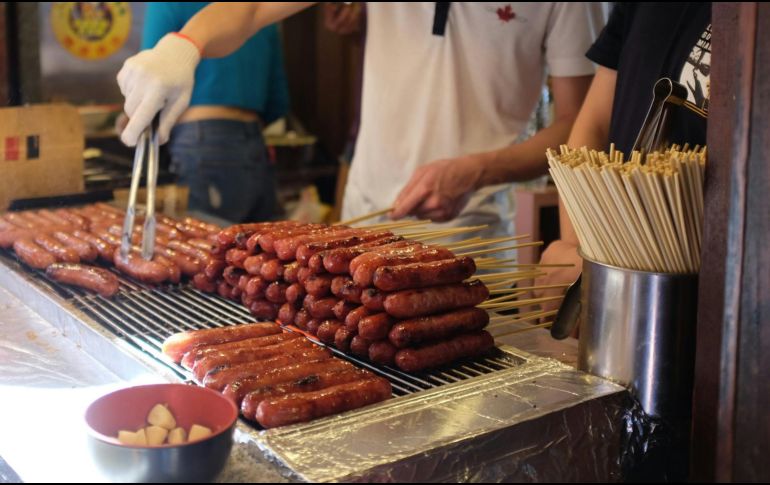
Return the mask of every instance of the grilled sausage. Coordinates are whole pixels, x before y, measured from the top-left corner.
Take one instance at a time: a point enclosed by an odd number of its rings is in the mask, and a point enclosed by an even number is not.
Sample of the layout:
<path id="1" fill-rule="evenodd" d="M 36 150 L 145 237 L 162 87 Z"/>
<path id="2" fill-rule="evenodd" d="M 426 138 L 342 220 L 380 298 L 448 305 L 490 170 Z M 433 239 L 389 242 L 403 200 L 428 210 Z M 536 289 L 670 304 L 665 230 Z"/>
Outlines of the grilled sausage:
<path id="1" fill-rule="evenodd" d="M 394 319 L 386 313 L 379 313 L 361 318 L 358 324 L 358 334 L 362 337 L 368 340 L 375 341 L 385 339 L 388 335 L 394 323 Z"/>
<path id="2" fill-rule="evenodd" d="M 199 345 L 194 347 L 184 355 L 181 361 L 182 366 L 192 371 L 196 362 L 207 356 L 240 348 L 250 348 L 252 349 L 274 345 L 283 342 L 297 339 L 302 337 L 298 334 L 289 332 L 284 332 L 265 336 L 245 339 L 220 344 L 206 345 Z"/>
<path id="3" fill-rule="evenodd" d="M 477 270 L 473 259 L 469 257 L 461 257 L 430 262 L 420 262 L 394 266 L 383 266 L 376 269 L 373 276 L 373 285 L 382 291 L 391 291 L 432 286 L 462 282 L 472 276 Z"/>
<path id="4" fill-rule="evenodd" d="M 58 282 L 81 287 L 97 293 L 104 297 L 110 297 L 117 293 L 119 286 L 119 281 L 116 275 L 107 270 L 100 268 L 78 264 L 68 263 L 56 263 L 48 266 L 45 273 L 52 279 Z"/>
<path id="5" fill-rule="evenodd" d="M 358 335 L 356 335 L 351 339 L 350 348 L 351 353 L 357 356 L 368 358 L 369 352 L 369 348 L 372 342 Z"/>
<path id="6" fill-rule="evenodd" d="M 308 421 L 318 418 L 362 407 L 388 399 L 392 394 L 391 384 L 383 378 L 376 377 L 371 379 L 333 386 L 319 391 L 291 394 L 262 401 L 257 408 L 256 419 L 263 427 L 270 428 Z"/>
<path id="7" fill-rule="evenodd" d="M 222 277 L 230 286 L 235 287 L 239 286 L 241 276 L 246 274 L 245 270 L 238 268 L 234 266 L 227 266 L 223 272 Z"/>
<path id="8" fill-rule="evenodd" d="M 311 275 L 304 281 L 304 287 L 307 293 L 308 294 L 318 298 L 322 298 L 331 294 L 332 275 Z"/>
<path id="9" fill-rule="evenodd" d="M 297 393 L 316 391 L 337 385 L 364 380 L 373 376 L 370 372 L 359 369 L 343 369 L 314 373 L 296 380 L 281 384 L 263 387 L 252 391 L 245 395 L 241 401 L 240 406 L 241 412 L 245 418 L 255 420 L 258 407 L 261 402 L 267 399 Z M 237 402 L 238 396 L 229 384 L 222 393 Z"/>
<path id="10" fill-rule="evenodd" d="M 161 264 L 167 268 L 167 278 L 169 282 L 175 284 L 180 282 L 181 278 L 181 270 L 179 266 L 169 259 L 156 253 L 153 257 L 153 260 Z"/>
<path id="11" fill-rule="evenodd" d="M 267 371 L 300 363 L 324 361 L 331 358 L 331 351 L 302 340 L 297 340 L 278 345 L 285 348 L 278 353 L 270 354 L 261 351 L 267 351 L 269 347 L 256 350 L 239 349 L 228 353 L 233 360 L 210 368 L 208 372 L 201 376 L 198 368 L 199 364 L 208 364 L 209 359 L 214 360 L 212 355 L 201 359 L 194 370 L 195 376 L 204 386 L 220 391 L 228 384 L 237 380 L 258 376 Z"/>
<path id="12" fill-rule="evenodd" d="M 284 281 L 290 284 L 297 283 L 298 281 L 298 273 L 300 266 L 298 262 L 294 262 L 284 266 L 283 277 Z"/>
<path id="13" fill-rule="evenodd" d="M 224 270 L 228 265 L 224 260 L 216 259 L 212 258 L 209 262 L 204 269 L 204 275 L 211 280 L 216 280 L 220 278 Z"/>
<path id="14" fill-rule="evenodd" d="M 286 292 L 286 298 L 288 302 L 293 303 L 302 302 L 306 294 L 304 286 L 299 283 L 293 283 L 287 287 Z"/>
<path id="15" fill-rule="evenodd" d="M 283 325 L 290 325 L 294 323 L 296 316 L 298 310 L 293 303 L 288 302 L 283 304 L 280 308 L 278 312 L 277 321 Z"/>
<path id="16" fill-rule="evenodd" d="M 357 246 L 368 242 L 381 240 L 387 238 L 393 238 L 394 236 L 391 232 L 387 231 L 375 232 L 377 231 L 356 230 L 355 232 L 351 231 L 349 234 L 345 235 L 339 233 L 324 236 L 311 241 L 307 241 L 298 247 L 296 253 L 296 259 L 302 266 L 308 266 L 311 257 L 321 252 L 339 248 Z"/>
<path id="17" fill-rule="evenodd" d="M 214 345 L 277 334 L 282 332 L 280 327 L 273 323 L 250 323 L 216 328 L 191 331 L 174 334 L 165 340 L 162 345 L 162 352 L 178 364 L 184 355 L 197 346 Z"/>
<path id="18" fill-rule="evenodd" d="M 50 235 L 41 233 L 35 236 L 34 241 L 55 257 L 58 262 L 75 263 L 79 263 L 80 259 L 76 251 L 73 249 L 66 246 Z"/>
<path id="19" fill-rule="evenodd" d="M 337 302 L 337 299 L 332 297 L 326 298 L 316 298 L 310 295 L 306 295 L 303 305 L 308 311 L 313 318 L 322 319 L 327 319 L 334 318 L 334 314 L 333 309 Z"/>
<path id="20" fill-rule="evenodd" d="M 316 334 L 319 340 L 324 343 L 330 345 L 334 343 L 335 335 L 340 328 L 344 328 L 344 326 L 341 322 L 334 320 L 324 320 L 320 325 Z"/>
<path id="21" fill-rule="evenodd" d="M 250 256 L 244 260 L 244 269 L 249 273 L 256 276 L 260 276 L 262 266 L 268 261 L 275 258 L 274 256 L 267 253 L 263 253 L 255 256 Z"/>
<path id="22" fill-rule="evenodd" d="M 112 263 L 115 249 L 115 246 L 88 232 L 81 230 L 74 230 L 72 235 L 85 241 L 95 248 L 98 253 L 99 258 L 104 261 Z"/>
<path id="23" fill-rule="evenodd" d="M 198 261 L 200 265 L 204 266 L 209 264 L 211 260 L 210 250 L 205 250 L 200 247 L 191 244 L 189 239 L 187 242 L 176 240 L 170 240 L 165 246 L 185 255 L 194 260 Z"/>
<path id="24" fill-rule="evenodd" d="M 369 360 L 379 364 L 391 366 L 395 365 L 395 357 L 398 351 L 399 350 L 387 340 L 383 340 L 372 343 L 369 347 Z"/>
<path id="25" fill-rule="evenodd" d="M 275 241 L 286 238 L 310 233 L 325 229 L 329 226 L 322 224 L 305 224 L 305 225 L 284 229 L 280 229 L 263 233 L 259 239 L 259 245 L 263 251 L 275 254 Z"/>
<path id="26" fill-rule="evenodd" d="M 355 258 L 361 255 L 374 251 L 387 248 L 397 248 L 410 246 L 419 244 L 412 241 L 401 240 L 397 240 L 392 242 L 380 245 L 372 243 L 368 243 L 348 248 L 341 248 L 332 250 L 324 253 L 322 259 L 324 269 L 330 273 L 335 274 L 351 274 L 350 265 Z"/>
<path id="27" fill-rule="evenodd" d="M 380 247 L 372 248 L 364 254 L 358 256 L 351 261 L 349 267 L 350 274 L 354 275 L 358 268 L 362 265 L 373 265 L 375 268 L 381 266 L 385 262 L 385 258 L 402 257 L 407 257 L 416 253 L 431 249 L 431 247 L 418 242 L 408 241 L 406 242 L 396 243 Z"/>
<path id="28" fill-rule="evenodd" d="M 348 352 L 350 349 L 350 345 L 353 338 L 356 334 L 347 329 L 345 326 L 343 326 L 337 330 L 334 339 L 334 346 L 338 349 L 344 352 Z"/>
<path id="29" fill-rule="evenodd" d="M 245 269 L 244 264 L 245 261 L 250 255 L 247 250 L 240 249 L 236 248 L 233 248 L 228 250 L 225 254 L 225 260 L 228 265 L 234 266 L 241 269 Z"/>
<path id="30" fill-rule="evenodd" d="M 251 304 L 249 308 L 250 311 L 256 318 L 266 320 L 275 320 L 277 316 L 279 305 L 265 300 L 260 300 L 258 299 Z"/>
<path id="31" fill-rule="evenodd" d="M 265 298 L 269 301 L 273 303 L 280 304 L 286 303 L 287 300 L 286 295 L 286 291 L 288 284 L 276 281 L 267 286 L 265 293 Z"/>
<path id="32" fill-rule="evenodd" d="M 324 372 L 341 371 L 355 369 L 352 365 L 339 359 L 327 358 L 321 360 L 299 362 L 294 364 L 257 373 L 231 381 L 227 395 L 235 402 L 240 402 L 248 393 L 266 386 L 278 385 L 298 380 L 317 373 Z"/>
<path id="33" fill-rule="evenodd" d="M 264 298 L 264 293 L 268 285 L 261 277 L 257 276 L 252 276 L 248 281 L 244 290 L 247 295 L 254 298 Z"/>
<path id="34" fill-rule="evenodd" d="M 267 281 L 277 281 L 282 279 L 284 271 L 284 263 L 277 259 L 272 259 L 265 262 L 262 265 L 260 269 L 260 276 Z"/>
<path id="35" fill-rule="evenodd" d="M 125 259 L 120 256 L 120 247 L 116 247 L 113 258 L 115 267 L 123 273 L 142 282 L 150 284 L 159 284 L 165 281 L 169 278 L 169 270 L 166 266 L 155 260 L 145 261 L 138 252 L 130 251 Z"/>
<path id="36" fill-rule="evenodd" d="M 459 359 L 481 355 L 494 347 L 494 339 L 487 331 L 480 331 L 454 337 L 450 340 L 436 343 L 413 349 L 412 348 L 400 350 L 396 355 L 396 365 L 405 372 L 415 372 L 447 364 Z"/>
<path id="37" fill-rule="evenodd" d="M 52 254 L 30 239 L 17 239 L 13 244 L 13 248 L 17 256 L 25 263 L 31 267 L 37 269 L 45 269 L 56 262 L 56 258 Z"/>
<path id="38" fill-rule="evenodd" d="M 312 318 L 307 321 L 305 330 L 310 334 L 317 337 L 317 333 L 320 326 L 322 322 L 322 320 Z"/>
<path id="39" fill-rule="evenodd" d="M 398 291 L 390 294 L 385 298 L 384 307 L 388 314 L 401 319 L 411 318 L 445 312 L 456 309 L 474 306 L 484 301 L 490 295 L 487 288 L 480 280 L 475 280 L 469 283 L 452 284 L 427 288 Z"/>
<path id="40" fill-rule="evenodd" d="M 284 261 L 296 260 L 297 252 L 300 245 L 333 236 L 339 237 L 356 233 L 360 233 L 361 229 L 351 229 L 346 226 L 327 226 L 322 229 L 308 233 L 275 240 L 274 243 L 274 249 L 278 258 Z"/>
<path id="41" fill-rule="evenodd" d="M 198 274 L 203 268 L 199 260 L 192 259 L 187 255 L 165 246 L 160 245 L 156 243 L 154 250 L 155 254 L 168 259 L 178 266 L 182 274 L 188 277 Z"/>
<path id="42" fill-rule="evenodd" d="M 432 247 L 432 248 L 420 251 L 397 253 L 399 254 L 376 255 L 360 263 L 356 269 L 351 273 L 356 284 L 361 287 L 368 287 L 372 285 L 375 271 L 379 268 L 386 266 L 394 266 L 420 262 L 428 262 L 454 258 L 453 253 L 447 249 L 438 247 Z M 351 263 L 351 270 L 355 261 L 369 255 L 362 255 Z M 435 273 L 430 273 L 427 278 L 435 277 Z"/>
<path id="43" fill-rule="evenodd" d="M 384 311 L 385 309 L 384 302 L 389 293 L 383 292 L 374 288 L 367 288 L 361 292 L 361 303 L 367 308 L 373 311 Z"/>
<path id="44" fill-rule="evenodd" d="M 313 318 L 309 314 L 304 308 L 300 308 L 296 313 L 294 321 L 294 325 L 298 328 L 303 330 L 307 330 L 307 323 Z"/>
<path id="45" fill-rule="evenodd" d="M 336 319 L 341 322 L 344 322 L 348 314 L 359 306 L 353 303 L 342 300 L 339 300 L 335 306 L 333 307 L 333 311 Z"/>
<path id="46" fill-rule="evenodd" d="M 358 326 L 361 319 L 374 313 L 365 307 L 361 306 L 350 312 L 347 316 L 345 320 L 345 325 L 348 330 L 357 334 L 358 330 Z"/>
<path id="47" fill-rule="evenodd" d="M 199 273 L 193 277 L 192 282 L 193 287 L 203 292 L 208 293 L 214 293 L 217 291 L 217 287 L 216 282 L 208 279 L 205 274 Z"/>
<path id="48" fill-rule="evenodd" d="M 4 230 L 0 230 L 0 247 L 5 248 L 10 248 L 18 241 L 24 239 L 33 240 L 34 236 L 34 231 L 15 226 L 12 228 L 8 228 Z"/>
<path id="49" fill-rule="evenodd" d="M 478 308 L 466 308 L 441 314 L 401 321 L 393 326 L 388 335 L 390 342 L 398 348 L 406 348 L 432 341 L 442 341 L 459 334 L 469 333 L 483 329 L 489 323 L 489 315 L 485 310 Z"/>

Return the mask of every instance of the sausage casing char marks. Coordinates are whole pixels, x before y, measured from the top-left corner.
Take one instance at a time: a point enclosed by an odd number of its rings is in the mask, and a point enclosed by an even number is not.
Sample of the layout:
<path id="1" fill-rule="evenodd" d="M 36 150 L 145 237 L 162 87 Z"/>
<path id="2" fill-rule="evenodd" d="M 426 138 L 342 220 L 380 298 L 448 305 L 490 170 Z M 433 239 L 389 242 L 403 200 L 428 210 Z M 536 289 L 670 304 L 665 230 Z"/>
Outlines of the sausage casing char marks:
<path id="1" fill-rule="evenodd" d="M 267 386 L 254 390 L 245 395 L 241 401 L 241 412 L 246 419 L 256 420 L 256 414 L 259 404 L 266 399 L 296 393 L 310 392 L 328 388 L 335 385 L 364 380 L 371 378 L 371 373 L 358 369 L 345 369 L 320 372 L 317 372 L 293 381 L 282 384 Z M 231 389 L 226 387 L 224 393 L 230 397 L 237 397 Z"/>
<path id="2" fill-rule="evenodd" d="M 208 355 L 218 352 L 230 350 L 238 348 L 251 348 L 264 347 L 285 341 L 300 338 L 298 334 L 287 332 L 282 332 L 261 337 L 249 338 L 241 340 L 230 341 L 225 343 L 209 345 L 199 345 L 194 347 L 184 355 L 181 361 L 182 366 L 188 369 L 192 370 L 194 366 L 195 362 Z"/>

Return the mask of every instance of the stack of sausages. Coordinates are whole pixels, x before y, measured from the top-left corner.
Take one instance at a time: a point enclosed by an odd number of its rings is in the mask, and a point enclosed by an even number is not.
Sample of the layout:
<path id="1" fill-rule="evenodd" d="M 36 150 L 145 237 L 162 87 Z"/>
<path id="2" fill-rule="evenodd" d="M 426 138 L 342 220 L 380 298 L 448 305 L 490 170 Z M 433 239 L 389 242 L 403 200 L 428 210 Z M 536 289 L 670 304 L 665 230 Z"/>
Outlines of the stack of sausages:
<path id="1" fill-rule="evenodd" d="M 45 270 L 49 277 L 57 281 L 86 288 L 107 297 L 114 295 L 119 289 L 118 279 L 111 271 L 89 264 L 99 260 L 116 268 L 127 275 L 149 284 L 178 283 L 183 276 L 191 277 L 200 272 L 208 262 L 213 245 L 212 240 L 221 228 L 190 218 L 179 221 L 163 216 L 158 216 L 154 258 L 148 262 L 142 259 L 136 245 L 125 260 L 118 255 L 124 216 L 123 212 L 107 204 L 99 203 L 77 208 L 44 209 L 32 211 L 10 212 L 0 216 L 0 247 L 13 249 L 20 260 L 36 269 Z M 142 227 L 138 223 L 133 234 L 133 244 L 140 244 Z"/>
<path id="2" fill-rule="evenodd" d="M 407 240 L 390 232 L 291 222 L 233 225 L 219 233 L 211 261 L 204 272 L 194 277 L 195 287 L 244 303 L 257 318 L 277 321 L 284 325 L 293 325 L 340 349 L 385 365 L 394 365 L 407 372 L 413 372 L 450 363 L 458 359 L 482 354 L 494 346 L 493 337 L 483 329 L 488 323 L 488 314 L 475 306 L 488 298 L 488 290 L 481 281 L 468 281 L 477 268 L 471 258 L 456 256 L 446 248 Z"/>
<path id="3" fill-rule="evenodd" d="M 163 343 L 163 351 L 168 357 L 192 371 L 197 381 L 209 388 L 219 391 L 234 401 L 246 418 L 256 421 L 268 428 L 303 422 L 372 404 L 390 398 L 392 390 L 388 381 L 368 371 L 357 368 L 348 362 L 332 357 L 329 350 L 315 345 L 297 333 L 283 332 L 275 323 L 253 323 L 174 334 Z"/>

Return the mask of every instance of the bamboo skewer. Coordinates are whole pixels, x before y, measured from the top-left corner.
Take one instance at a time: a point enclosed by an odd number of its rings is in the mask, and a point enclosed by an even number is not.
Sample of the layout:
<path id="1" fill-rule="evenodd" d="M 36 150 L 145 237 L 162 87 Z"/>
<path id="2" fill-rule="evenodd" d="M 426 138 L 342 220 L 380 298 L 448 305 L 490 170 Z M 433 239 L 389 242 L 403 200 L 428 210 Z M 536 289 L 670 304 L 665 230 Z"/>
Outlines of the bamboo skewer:
<path id="1" fill-rule="evenodd" d="M 495 321 L 487 326 L 488 330 L 503 326 L 530 321 L 536 320 L 538 319 L 556 315 L 559 311 L 557 310 L 544 311 L 538 310 L 526 314 L 516 315 L 510 315 L 507 319 Z"/>
<path id="2" fill-rule="evenodd" d="M 462 249 L 467 249 L 481 246 L 485 246 L 495 244 L 523 239 L 531 236 L 528 235 L 520 235 L 522 236 L 503 237 L 484 240 L 478 241 L 480 242 L 469 243 L 465 241 L 458 243 L 446 245 L 446 247 L 454 251 Z"/>
<path id="3" fill-rule="evenodd" d="M 553 321 L 535 325 L 528 327 L 519 329 L 511 330 L 513 331 L 498 334 L 494 337 L 497 338 L 509 335 L 532 331 L 537 329 L 548 328 L 552 326 L 554 322 Z"/>
<path id="4" fill-rule="evenodd" d="M 345 221 L 341 221 L 333 225 L 350 225 L 367 220 L 378 217 L 384 215 L 393 210 L 393 206 L 388 208 L 358 217 L 350 219 Z"/>
<path id="5" fill-rule="evenodd" d="M 608 154 L 586 149 L 576 150 L 563 146 L 558 151 L 547 150 L 549 170 L 556 184 L 568 215 L 573 222 L 583 254 L 596 261 L 631 269 L 675 273 L 696 273 L 699 269 L 702 238 L 703 196 L 703 170 L 706 158 L 706 149 L 674 146 L 666 151 L 649 153 L 633 152 L 628 160 L 612 145 Z M 479 267 L 490 264 L 485 261 Z"/>
<path id="6" fill-rule="evenodd" d="M 492 248 L 464 253 L 457 253 L 458 256 L 467 256 L 469 257 L 486 254 L 511 250 L 527 247 L 540 246 L 544 245 L 542 241 L 533 242 L 520 244 L 504 247 Z"/>

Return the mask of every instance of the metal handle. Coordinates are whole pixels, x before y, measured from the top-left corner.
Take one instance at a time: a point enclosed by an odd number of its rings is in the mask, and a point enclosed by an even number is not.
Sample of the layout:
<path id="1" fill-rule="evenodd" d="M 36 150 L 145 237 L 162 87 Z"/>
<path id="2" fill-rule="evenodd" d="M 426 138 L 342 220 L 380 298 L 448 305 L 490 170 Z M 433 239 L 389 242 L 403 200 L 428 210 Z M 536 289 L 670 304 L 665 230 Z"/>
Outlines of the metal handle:
<path id="1" fill-rule="evenodd" d="M 582 273 L 577 279 L 568 289 L 551 327 L 551 334 L 554 339 L 560 340 L 569 337 L 574 331 L 578 322 L 581 308 L 580 293 L 580 288 L 582 280 Z"/>

